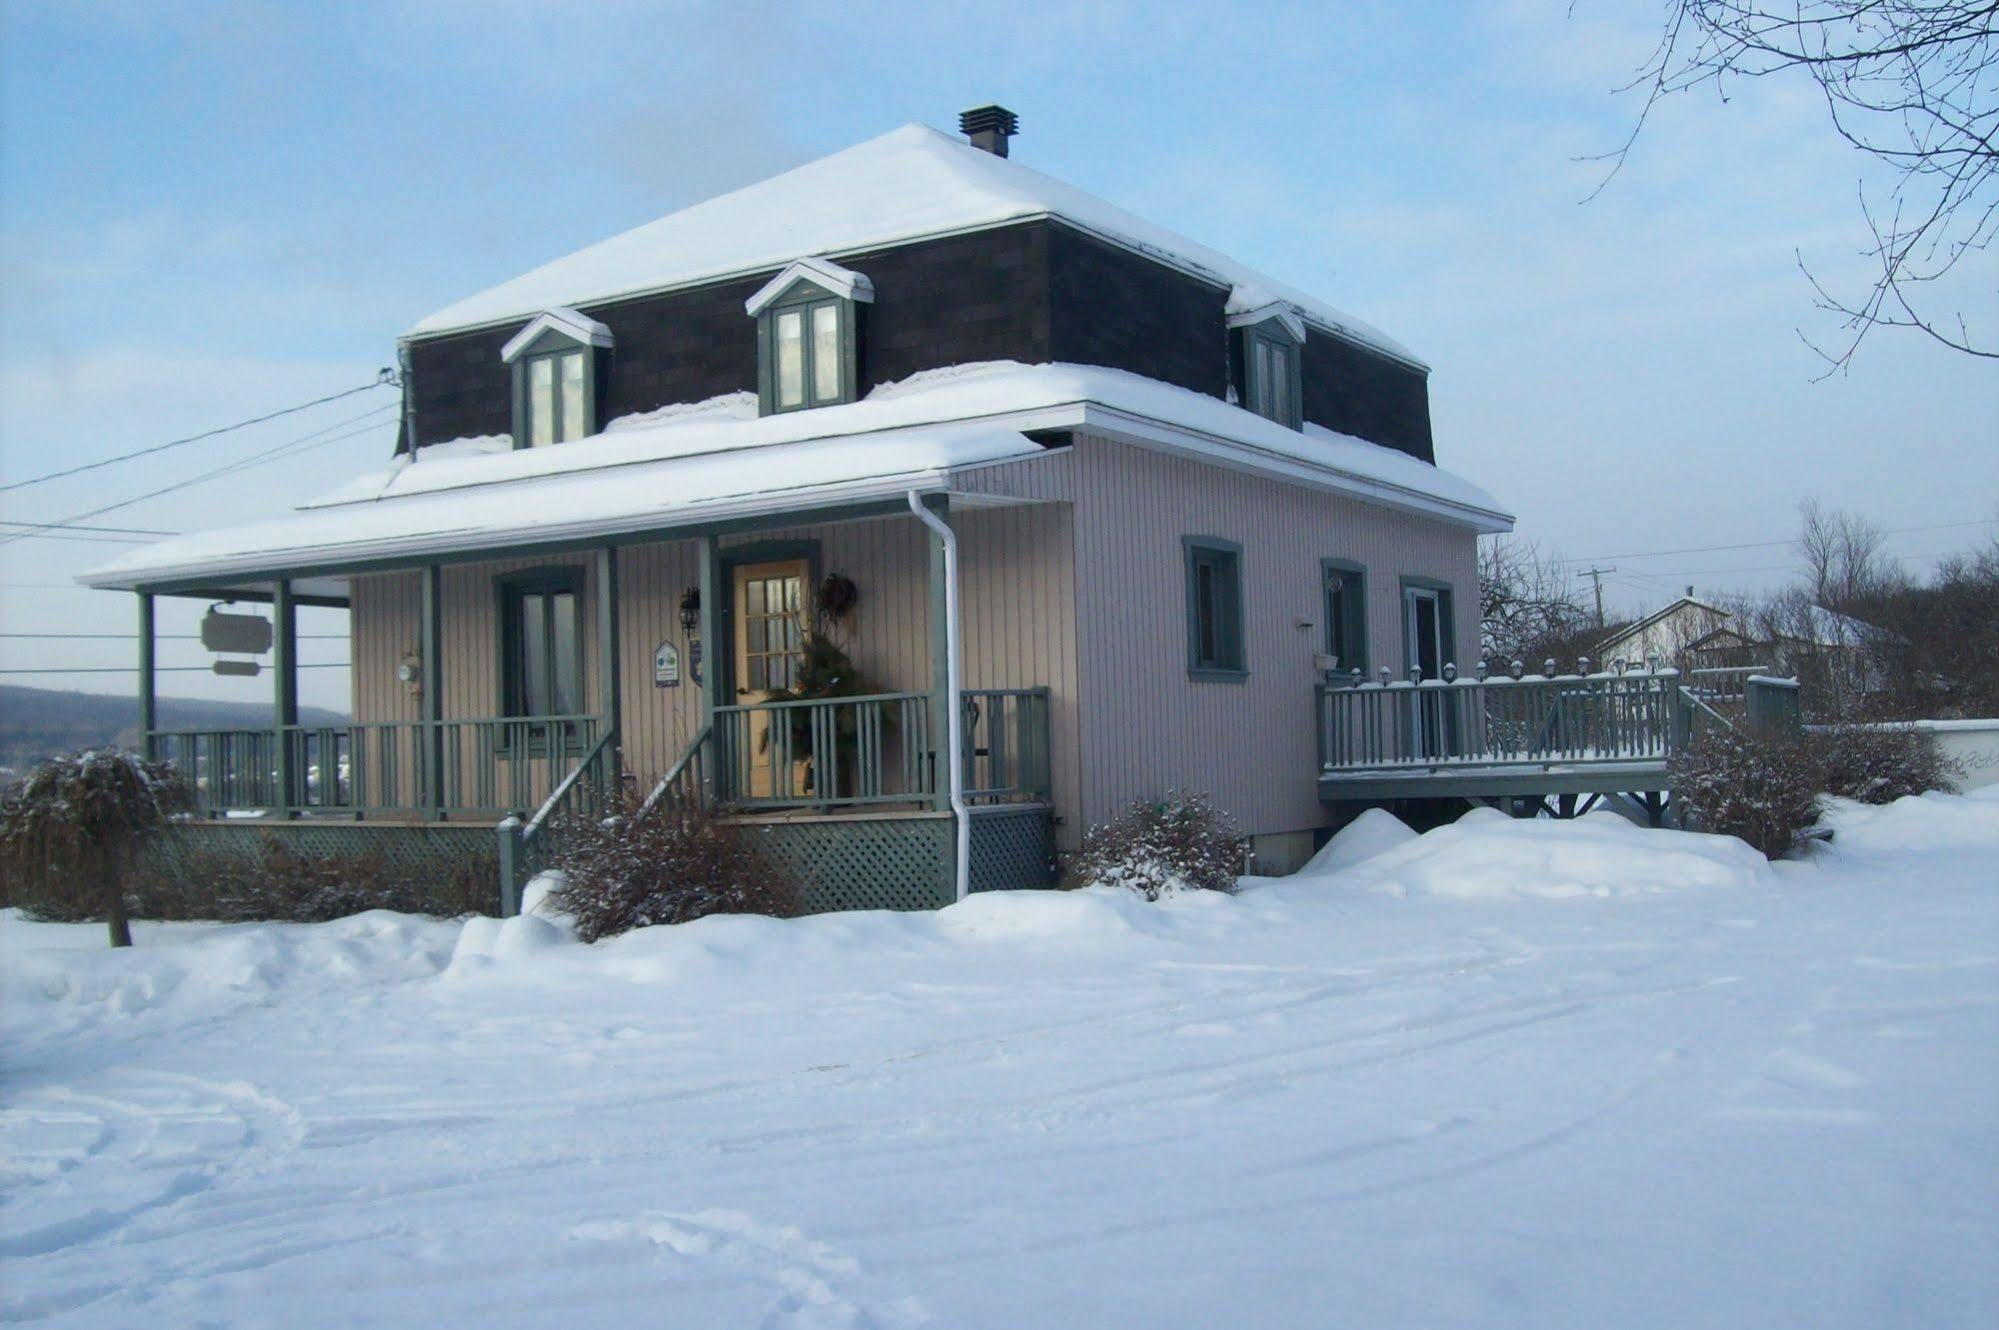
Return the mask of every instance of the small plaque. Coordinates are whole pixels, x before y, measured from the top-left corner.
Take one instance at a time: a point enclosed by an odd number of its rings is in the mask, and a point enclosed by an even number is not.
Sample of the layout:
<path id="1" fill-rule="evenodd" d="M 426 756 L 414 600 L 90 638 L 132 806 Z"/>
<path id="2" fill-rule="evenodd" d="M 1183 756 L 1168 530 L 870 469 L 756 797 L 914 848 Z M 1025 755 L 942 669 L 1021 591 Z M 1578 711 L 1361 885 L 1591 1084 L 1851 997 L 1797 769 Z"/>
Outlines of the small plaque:
<path id="1" fill-rule="evenodd" d="M 681 663 L 679 650 L 670 642 L 662 642 L 654 655 L 654 683 L 656 688 L 668 688 L 679 687 L 681 680 Z"/>
<path id="2" fill-rule="evenodd" d="M 698 686 L 703 683 L 703 659 L 702 642 L 698 639 L 694 639 L 689 646 L 689 671 L 693 682 Z"/>

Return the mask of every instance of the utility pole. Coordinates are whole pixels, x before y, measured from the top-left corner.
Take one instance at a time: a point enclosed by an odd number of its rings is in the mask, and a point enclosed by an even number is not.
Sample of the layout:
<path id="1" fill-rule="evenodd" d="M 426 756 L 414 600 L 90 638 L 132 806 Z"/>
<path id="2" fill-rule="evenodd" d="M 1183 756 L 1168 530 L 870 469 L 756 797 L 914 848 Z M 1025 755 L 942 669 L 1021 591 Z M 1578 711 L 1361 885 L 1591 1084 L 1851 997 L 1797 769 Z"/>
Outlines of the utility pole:
<path id="1" fill-rule="evenodd" d="M 1607 568 L 1593 566 L 1582 573 L 1592 579 L 1594 590 L 1596 623 L 1599 630 L 1605 626 L 1602 587 L 1602 577 L 1616 571 L 1615 566 Z"/>

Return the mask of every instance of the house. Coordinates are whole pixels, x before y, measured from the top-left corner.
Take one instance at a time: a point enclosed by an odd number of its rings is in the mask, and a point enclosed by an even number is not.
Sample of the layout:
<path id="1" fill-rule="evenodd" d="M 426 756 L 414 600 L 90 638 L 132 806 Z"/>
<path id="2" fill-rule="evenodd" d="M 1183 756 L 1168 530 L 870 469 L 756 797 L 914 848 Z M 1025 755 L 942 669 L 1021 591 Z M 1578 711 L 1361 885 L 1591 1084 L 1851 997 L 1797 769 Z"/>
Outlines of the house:
<path id="1" fill-rule="evenodd" d="M 1176 788 L 1207 792 L 1249 832 L 1266 870 L 1297 865 L 1335 818 L 1314 688 L 1451 675 L 1477 642 L 1476 538 L 1511 527 L 1499 501 L 1435 463 L 1425 363 L 1390 336 L 1313 297 L 1022 164 L 1008 154 L 1015 116 L 988 106 L 961 117 L 962 139 L 914 124 L 559 258 L 423 318 L 400 340 L 403 428 L 391 463 L 287 514 L 146 546 L 86 576 L 89 586 L 137 592 L 147 661 L 155 596 L 269 603 L 276 627 L 273 727 L 263 731 L 163 732 L 154 724 L 148 671 L 141 703 L 154 750 L 195 770 L 212 836 L 286 835 L 310 846 L 453 858 L 501 849 L 502 870 L 564 806 L 602 806 L 620 785 L 752 822 L 821 906 L 938 904 L 965 890 L 1047 883 L 1052 856 L 1136 798 Z M 354 723 L 334 730 L 297 725 L 292 622 L 305 603 L 350 610 Z"/>
<path id="2" fill-rule="evenodd" d="M 1690 586 L 1687 594 L 1605 638 L 1596 648 L 1596 659 L 1608 663 L 1621 660 L 1633 664 L 1653 661 L 1678 665 L 1687 652 L 1700 644 L 1722 645 L 1724 638 L 1716 634 L 1733 634 L 1734 612 L 1695 597 Z"/>

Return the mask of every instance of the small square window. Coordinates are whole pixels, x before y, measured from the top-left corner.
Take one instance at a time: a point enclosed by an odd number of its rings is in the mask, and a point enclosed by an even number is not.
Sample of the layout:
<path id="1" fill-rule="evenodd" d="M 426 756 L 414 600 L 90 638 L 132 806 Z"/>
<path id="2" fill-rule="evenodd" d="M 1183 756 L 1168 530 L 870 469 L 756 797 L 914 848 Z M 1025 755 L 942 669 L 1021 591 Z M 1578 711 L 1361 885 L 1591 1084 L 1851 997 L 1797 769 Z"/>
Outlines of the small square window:
<path id="1" fill-rule="evenodd" d="M 1245 676 L 1243 593 L 1240 547 L 1231 542 L 1209 537 L 1186 537 L 1183 542 L 1186 560 L 1188 668 L 1192 678 L 1239 680 Z"/>

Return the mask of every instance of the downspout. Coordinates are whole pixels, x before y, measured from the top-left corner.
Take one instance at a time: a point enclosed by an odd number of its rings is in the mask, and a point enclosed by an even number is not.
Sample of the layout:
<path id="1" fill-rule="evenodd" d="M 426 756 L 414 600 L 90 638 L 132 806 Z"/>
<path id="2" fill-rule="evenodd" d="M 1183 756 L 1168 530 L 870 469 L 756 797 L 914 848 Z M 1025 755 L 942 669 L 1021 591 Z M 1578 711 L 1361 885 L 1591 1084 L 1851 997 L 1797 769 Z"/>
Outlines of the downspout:
<path id="1" fill-rule="evenodd" d="M 411 387 L 413 358 L 410 346 L 406 339 L 398 339 L 397 347 L 400 391 L 402 398 L 402 427 L 403 443 L 411 462 L 417 461 L 417 447 L 415 436 L 414 404 Z"/>
<path id="2" fill-rule="evenodd" d="M 964 799 L 962 678 L 959 605 L 958 547 L 953 529 L 928 509 L 917 490 L 907 491 L 909 509 L 941 540 L 945 569 L 948 792 L 956 828 L 955 895 L 958 902 L 967 899 L 969 879 L 970 822 Z"/>

